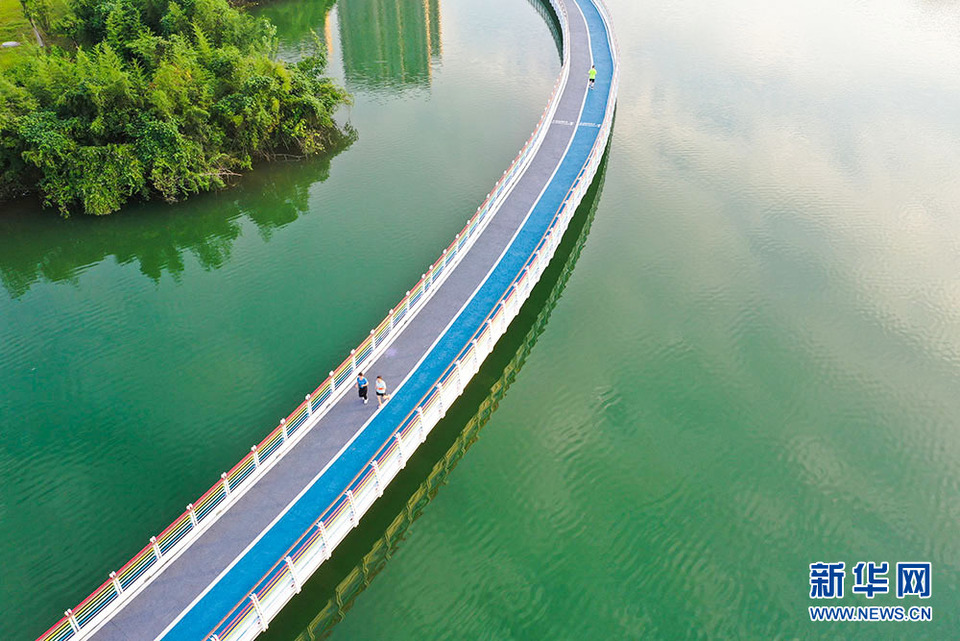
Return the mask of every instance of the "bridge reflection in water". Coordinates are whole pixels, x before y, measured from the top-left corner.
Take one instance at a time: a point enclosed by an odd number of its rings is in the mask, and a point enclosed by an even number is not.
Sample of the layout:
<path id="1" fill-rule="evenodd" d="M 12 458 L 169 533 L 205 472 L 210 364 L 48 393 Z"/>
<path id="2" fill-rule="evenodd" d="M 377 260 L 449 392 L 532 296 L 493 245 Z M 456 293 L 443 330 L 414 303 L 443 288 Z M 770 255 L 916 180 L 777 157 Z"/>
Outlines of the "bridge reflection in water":
<path id="1" fill-rule="evenodd" d="M 569 229 L 553 260 L 516 318 L 462 395 L 412 458 L 357 527 L 304 586 L 302 591 L 270 625 L 263 637 L 265 641 L 313 641 L 326 638 L 396 551 L 412 523 L 421 516 L 455 467 L 473 444 L 516 378 L 544 330 L 586 243 L 605 179 L 607 160 L 606 153 L 594 182 L 570 223 Z"/>
<path id="2" fill-rule="evenodd" d="M 349 87 L 356 86 L 372 89 L 387 87 L 394 89 L 406 86 L 429 86 L 432 61 L 441 56 L 440 15 L 440 0 L 340 0 L 336 5 L 345 76 Z"/>

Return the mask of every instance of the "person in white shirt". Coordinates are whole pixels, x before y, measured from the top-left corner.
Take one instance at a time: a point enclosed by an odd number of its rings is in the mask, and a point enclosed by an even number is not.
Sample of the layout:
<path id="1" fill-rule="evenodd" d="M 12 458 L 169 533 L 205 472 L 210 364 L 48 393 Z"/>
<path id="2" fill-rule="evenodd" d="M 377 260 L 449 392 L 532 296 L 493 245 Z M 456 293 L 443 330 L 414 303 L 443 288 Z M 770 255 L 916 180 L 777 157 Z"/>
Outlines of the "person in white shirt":
<path id="1" fill-rule="evenodd" d="M 375 386 L 375 390 L 378 402 L 378 407 L 381 407 L 389 398 L 386 392 L 387 390 L 386 384 L 381 376 L 377 376 Z"/>

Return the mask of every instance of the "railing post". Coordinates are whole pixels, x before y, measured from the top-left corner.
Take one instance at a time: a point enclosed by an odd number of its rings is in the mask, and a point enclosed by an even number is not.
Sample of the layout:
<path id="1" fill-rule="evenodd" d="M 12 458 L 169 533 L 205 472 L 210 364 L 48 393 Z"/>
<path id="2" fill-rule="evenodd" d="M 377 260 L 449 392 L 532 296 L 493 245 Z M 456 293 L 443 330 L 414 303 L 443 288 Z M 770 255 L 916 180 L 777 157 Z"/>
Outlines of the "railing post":
<path id="1" fill-rule="evenodd" d="M 260 624 L 261 631 L 266 631 L 268 627 L 268 624 L 260 603 L 259 599 L 255 593 L 251 593 L 250 598 L 253 604 L 258 616 L 258 620 Z"/>
<path id="2" fill-rule="evenodd" d="M 404 454 L 403 449 L 402 440 L 399 432 L 394 434 L 394 438 L 396 439 L 399 457 L 400 459 L 400 466 L 402 470 L 405 466 L 406 462 L 406 458 Z"/>
<path id="3" fill-rule="evenodd" d="M 116 572 L 110 572 L 109 576 L 118 595 L 123 594 L 123 589 L 117 577 Z"/>
<path id="4" fill-rule="evenodd" d="M 443 418 L 445 415 L 446 409 L 443 402 L 441 385 L 438 383 L 435 388 L 437 392 L 437 398 L 439 409 L 440 418 Z"/>
<path id="5" fill-rule="evenodd" d="M 336 389 L 336 379 L 334 371 L 330 371 L 328 375 L 331 381 L 331 386 L 330 401 L 331 405 L 333 401 L 333 396 Z"/>
<path id="6" fill-rule="evenodd" d="M 456 375 L 457 379 L 458 391 L 458 396 L 462 394 L 464 387 L 460 369 L 460 361 L 456 361 L 454 365 L 454 371 Z"/>
<path id="7" fill-rule="evenodd" d="M 226 498 L 230 496 L 231 492 L 230 484 L 226 472 L 221 474 L 221 478 L 224 489 L 225 494 Z"/>
<path id="8" fill-rule="evenodd" d="M 289 437 L 286 424 L 286 418 L 282 418 L 280 421 L 280 426 L 282 431 L 284 444 L 288 441 Z"/>
<path id="9" fill-rule="evenodd" d="M 329 545 L 327 541 L 327 534 L 325 526 L 321 518 L 317 523 L 317 527 L 319 531 L 322 545 L 323 545 L 325 560 L 329 560 L 331 556 L 331 551 Z"/>
<path id="10" fill-rule="evenodd" d="M 356 371 L 357 367 L 356 355 L 355 354 L 356 349 L 351 349 L 350 353 L 351 355 L 351 362 L 353 371 Z"/>
<path id="11" fill-rule="evenodd" d="M 479 371 L 480 363 L 478 352 L 478 343 L 476 339 L 472 339 L 471 343 L 473 347 L 474 365 L 477 372 Z"/>
<path id="12" fill-rule="evenodd" d="M 490 345 L 489 338 L 490 340 L 490 319 L 486 319 L 480 327 L 480 330 L 477 334 L 477 347 L 480 347 L 480 340 L 485 334 L 487 337 L 487 341 L 483 347 L 483 358 L 478 351 L 477 355 L 477 366 L 479 369 L 480 365 L 490 352 L 488 348 Z"/>
<path id="13" fill-rule="evenodd" d="M 287 555 L 284 559 L 293 580 L 294 585 L 296 593 L 300 593 L 302 588 L 301 582 L 298 576 L 294 565 L 291 556 Z"/>
<path id="14" fill-rule="evenodd" d="M 379 464 L 376 460 L 372 460 L 371 464 L 374 471 L 375 480 L 378 497 L 382 497 L 383 493 L 383 485 L 381 480 Z"/>
<path id="15" fill-rule="evenodd" d="M 76 633 L 80 633 L 80 627 L 73 613 L 72 609 L 67 609 L 64 613 L 67 617 L 70 624 L 75 634 Z"/>
<path id="16" fill-rule="evenodd" d="M 421 407 L 417 407 L 416 411 L 420 420 L 419 421 L 419 428 L 421 439 L 421 443 L 425 442 L 426 436 L 424 416 L 423 411 Z"/>
<path id="17" fill-rule="evenodd" d="M 370 331 L 371 341 L 371 347 L 370 356 L 374 355 L 373 354 L 373 351 L 376 347 L 377 346 L 376 342 L 375 329 L 371 329 Z"/>
<path id="18" fill-rule="evenodd" d="M 157 538 L 153 535 L 150 539 L 150 542 L 157 561 L 161 560 L 162 555 L 161 551 L 157 542 Z"/>
<path id="19" fill-rule="evenodd" d="M 355 529 L 359 525 L 359 520 L 354 500 L 354 496 L 352 490 L 348 490 L 345 492 L 351 511 L 351 521 Z"/>
<path id="20" fill-rule="evenodd" d="M 388 314 L 390 322 L 389 327 L 389 331 L 391 334 L 394 329 L 395 323 L 395 314 L 394 316 L 395 309 L 391 309 Z"/>
<path id="21" fill-rule="evenodd" d="M 305 395 L 305 399 L 307 406 L 308 416 L 312 416 L 313 415 L 313 411 L 311 399 L 311 394 L 307 394 Z"/>
<path id="22" fill-rule="evenodd" d="M 251 452 L 253 455 L 253 459 L 255 464 L 255 468 L 259 468 L 261 463 L 260 460 L 258 450 L 256 445 L 251 447 Z"/>

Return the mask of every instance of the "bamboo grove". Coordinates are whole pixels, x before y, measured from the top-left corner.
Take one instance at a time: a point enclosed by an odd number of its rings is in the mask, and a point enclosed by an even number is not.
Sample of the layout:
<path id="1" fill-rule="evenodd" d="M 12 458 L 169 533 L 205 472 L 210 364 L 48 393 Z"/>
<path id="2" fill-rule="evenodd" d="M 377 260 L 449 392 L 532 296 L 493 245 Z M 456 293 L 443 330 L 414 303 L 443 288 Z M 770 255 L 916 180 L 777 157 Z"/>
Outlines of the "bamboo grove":
<path id="1" fill-rule="evenodd" d="M 316 154 L 342 135 L 331 115 L 349 96 L 323 74 L 326 52 L 315 37 L 315 50 L 295 64 L 275 60 L 275 29 L 268 21 L 254 17 L 221 0 L 69 0 L 67 13 L 50 26 L 46 46 L 32 46 L 0 75 L 0 200 L 37 192 L 45 205 L 57 208 L 62 213 L 110 214 L 132 199 L 161 198 L 171 202 L 199 192 L 222 188 L 228 180 L 261 159 Z M 47 17 L 40 0 L 32 0 L 23 6 L 31 19 Z"/>

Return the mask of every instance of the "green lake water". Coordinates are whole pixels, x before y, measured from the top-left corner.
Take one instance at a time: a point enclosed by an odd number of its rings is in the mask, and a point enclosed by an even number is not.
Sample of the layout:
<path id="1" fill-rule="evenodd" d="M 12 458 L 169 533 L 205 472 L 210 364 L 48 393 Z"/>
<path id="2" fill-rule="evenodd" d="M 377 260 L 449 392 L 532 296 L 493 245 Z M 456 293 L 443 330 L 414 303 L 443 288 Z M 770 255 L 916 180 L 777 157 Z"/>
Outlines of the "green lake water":
<path id="1" fill-rule="evenodd" d="M 903 0 L 809 2 L 608 0 L 624 58 L 620 100 L 602 185 L 579 214 L 557 264 L 475 383 L 376 509 L 269 630 L 268 639 L 583 639 L 958 638 L 960 622 L 960 113 L 960 6 Z M 141 205 L 104 219 L 61 219 L 28 203 L 4 204 L 0 224 L 0 639 L 33 639 L 130 557 L 267 433 L 388 310 L 461 227 L 531 132 L 560 70 L 554 39 L 536 5 L 524 0 L 341 0 L 335 4 L 290 0 L 262 9 L 280 28 L 282 56 L 294 59 L 314 29 L 330 47 L 330 70 L 356 97 L 339 117 L 356 132 L 325 158 L 259 167 L 231 190 L 176 205 Z M 932 562 L 932 598 L 851 595 L 852 574 L 840 605 L 930 605 L 932 623 L 810 623 L 810 562 Z"/>

